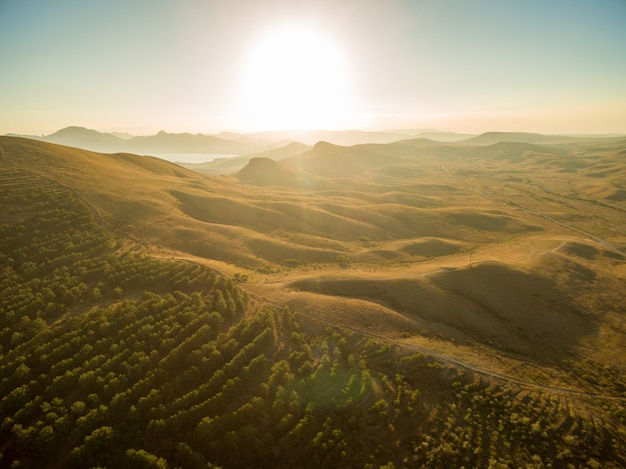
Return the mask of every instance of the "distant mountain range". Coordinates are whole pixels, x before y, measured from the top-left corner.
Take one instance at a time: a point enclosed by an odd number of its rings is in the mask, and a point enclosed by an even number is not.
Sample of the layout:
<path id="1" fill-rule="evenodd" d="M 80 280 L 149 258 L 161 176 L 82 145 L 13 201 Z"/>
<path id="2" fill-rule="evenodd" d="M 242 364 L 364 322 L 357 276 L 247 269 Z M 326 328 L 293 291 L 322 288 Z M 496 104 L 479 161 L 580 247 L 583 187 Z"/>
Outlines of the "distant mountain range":
<path id="1" fill-rule="evenodd" d="M 548 135 L 519 132 L 489 132 L 478 135 L 464 134 L 428 129 L 403 129 L 377 132 L 353 130 L 333 131 L 320 130 L 308 131 L 274 131 L 251 133 L 240 133 L 224 132 L 217 135 L 160 132 L 149 136 L 136 136 L 120 133 L 105 133 L 77 126 L 71 126 L 45 136 L 38 136 L 9 134 L 8 136 L 24 137 L 103 153 L 123 153 L 146 154 L 169 159 L 167 155 L 177 155 L 172 161 L 184 161 L 191 162 L 195 159 L 185 159 L 184 154 L 207 155 L 241 155 L 246 158 L 239 162 L 228 162 L 218 158 L 216 167 L 210 166 L 193 168 L 211 174 L 216 170 L 223 171 L 226 165 L 232 172 L 240 169 L 253 157 L 268 157 L 275 160 L 292 157 L 307 150 L 320 142 L 326 142 L 333 145 L 348 146 L 367 144 L 385 144 L 415 139 L 428 139 L 434 142 L 482 146 L 503 142 L 511 142 L 541 145 L 573 142 L 582 137 Z"/>
<path id="2" fill-rule="evenodd" d="M 178 154 L 190 153 L 205 154 L 244 155 L 263 152 L 286 146 L 295 142 L 311 146 L 320 141 L 325 141 L 337 145 L 348 146 L 366 143 L 389 143 L 409 138 L 422 137 L 440 141 L 457 141 L 473 136 L 433 130 L 402 130 L 381 132 L 352 130 L 340 131 L 279 131 L 248 133 L 240 133 L 224 132 L 217 135 L 160 132 L 149 136 L 135 136 L 119 133 L 105 133 L 78 126 L 70 126 L 49 135 L 41 136 L 8 134 L 8 136 L 23 137 L 105 153 L 163 154 L 167 153 Z"/>
<path id="3" fill-rule="evenodd" d="M 340 145 L 326 141 L 319 141 L 312 146 L 294 142 L 271 150 L 233 157 L 216 158 L 212 161 L 200 163 L 179 163 L 180 165 L 206 175 L 235 174 L 256 158 L 264 161 L 255 161 L 254 165 L 244 171 L 244 178 L 248 181 L 255 179 L 250 175 L 257 171 L 265 174 L 280 167 L 264 160 L 271 160 L 322 175 L 340 175 L 346 172 L 350 174 L 356 167 L 364 170 L 391 164 L 399 157 L 414 156 L 425 154 L 434 155 L 444 158 L 455 156 L 475 156 L 480 155 L 517 161 L 527 152 L 553 154 L 561 154 L 577 143 L 589 142 L 599 140 L 587 137 L 557 136 L 516 132 L 490 132 L 460 140 L 438 140 L 424 137 L 425 132 L 416 138 L 406 138 L 388 143 L 362 143 L 355 145 Z M 280 179 L 262 176 L 259 181 L 259 185 L 266 185 L 268 180 L 276 181 Z M 620 140 L 620 137 L 604 138 L 607 142 Z"/>
<path id="4" fill-rule="evenodd" d="M 268 142 L 255 142 L 223 139 L 218 137 L 201 134 L 179 133 L 169 133 L 162 131 L 152 136 L 134 136 L 99 132 L 95 130 L 75 126 L 71 126 L 46 136 L 23 136 L 51 143 L 60 144 L 103 153 L 131 153 L 138 154 L 173 153 L 236 154 L 248 153 L 268 149 Z"/>

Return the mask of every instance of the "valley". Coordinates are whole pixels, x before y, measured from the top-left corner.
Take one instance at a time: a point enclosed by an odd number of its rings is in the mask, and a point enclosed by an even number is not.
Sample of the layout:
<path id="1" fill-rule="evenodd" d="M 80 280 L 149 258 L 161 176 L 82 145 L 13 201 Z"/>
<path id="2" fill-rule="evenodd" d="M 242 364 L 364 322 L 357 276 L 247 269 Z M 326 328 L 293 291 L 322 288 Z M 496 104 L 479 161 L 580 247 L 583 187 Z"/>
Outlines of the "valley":
<path id="1" fill-rule="evenodd" d="M 258 459 L 223 459 L 203 444 L 235 442 L 243 426 L 222 416 L 212 404 L 184 418 L 188 393 L 202 382 L 193 366 L 210 376 L 235 355 L 226 335 L 252 351 L 246 366 L 258 367 L 258 374 L 240 371 L 250 385 L 231 397 L 232 407 L 259 416 L 269 412 L 257 398 L 277 402 L 279 380 L 300 397 L 285 398 L 292 425 L 278 403 L 270 419 L 291 437 L 269 436 L 269 420 L 244 437 L 283 458 L 297 443 L 293 431 L 301 421 L 313 442 L 320 431 L 328 452 L 305 446 L 310 453 L 327 455 L 316 463 L 331 465 L 357 453 L 330 436 L 337 427 L 360 452 L 354 466 L 374 468 L 387 462 L 487 465 L 489 460 L 530 465 L 534 456 L 558 466 L 603 463 L 603 468 L 626 464 L 626 378 L 623 374 L 623 354 L 626 349 L 626 141 L 622 138 L 581 138 L 504 133 L 493 133 L 445 143 L 422 138 L 344 147 L 325 142 L 266 151 L 253 156 L 184 167 L 151 157 L 123 153 L 103 154 L 16 137 L 0 137 L 0 186 L 4 199 L 0 219 L 3 230 L 3 359 L 11 371 L 23 363 L 38 372 L 21 382 L 13 375 L 3 375 L 3 436 L 19 434 L 14 424 L 42 431 L 36 417 L 18 416 L 20 405 L 10 382 L 58 398 L 46 383 L 45 370 L 31 358 L 19 362 L 23 351 L 31 354 L 58 330 L 71 335 L 71 322 L 84 320 L 98 335 L 97 315 L 114 317 L 128 307 L 138 332 L 157 299 L 177 311 L 159 316 L 161 321 L 195 321 L 205 332 L 202 340 L 190 325 L 188 349 L 177 358 L 154 357 L 148 344 L 142 351 L 154 366 L 154 377 L 137 368 L 138 381 L 129 384 L 127 395 L 147 425 L 132 430 L 151 438 L 132 437 L 136 448 L 182 464 L 181 449 L 168 448 L 157 426 L 169 423 L 185 435 L 185 443 L 206 462 L 240 468 Z M 41 290 L 41 302 L 56 305 L 46 314 L 18 299 L 19 283 L 36 293 L 64 265 L 76 279 L 73 301 Z M 138 264 L 124 269 L 129 272 L 155 271 L 148 279 L 123 280 L 110 273 L 101 289 L 87 264 L 82 272 L 71 266 L 85 258 L 98 265 L 102 256 Z M 70 205 L 56 236 L 27 224 L 54 210 L 57 195 Z M 330 408 L 304 389 L 317 389 L 326 363 L 338 389 Z M 171 361 L 181 364 L 181 385 L 170 392 L 177 400 L 173 410 L 164 395 L 162 368 L 173 372 Z M 96 426 L 77 438 L 72 464 L 92 463 L 88 437 Z M 389 430 L 389 445 L 370 455 L 356 442 Z M 522 435 L 515 419 L 541 419 L 536 435 Z M 585 441 L 577 450 L 569 442 L 546 448 L 542 431 L 558 441 Z M 18 302 L 24 310 L 22 339 L 14 338 Z M 19 460 L 20 446 L 9 438 L 0 450 Z M 479 431 L 466 412 L 479 412 L 489 423 Z M 379 410 L 388 430 L 364 423 Z M 224 358 L 221 363 L 200 345 L 211 342 Z M 291 370 L 268 381 L 284 358 Z M 475 404 L 485 398 L 499 410 L 494 414 Z M 345 428 L 340 423 L 342 412 L 352 413 L 354 421 Z M 175 284 L 166 279 L 175 275 L 197 279 Z M 603 442 L 590 441 L 589 420 L 593 413 L 592 428 Z M 388 450 L 394 443 L 403 448 L 400 460 Z M 212 315 L 219 295 L 226 304 L 216 309 L 223 319 Z M 442 445 L 423 446 L 429 433 Z M 202 311 L 202 320 L 184 316 L 195 309 Z M 412 424 L 424 430 L 413 437 L 408 429 Z M 83 221 L 72 230 L 77 209 Z M 499 427 L 504 436 L 486 437 Z M 142 391 L 139 375 L 150 382 Z M 94 288 L 109 293 L 94 298 Z M 216 389 L 228 390 L 226 379 Z M 485 432 L 478 442 L 473 431 Z M 72 396 L 61 393 L 68 406 Z M 527 401 L 534 410 L 521 410 Z"/>

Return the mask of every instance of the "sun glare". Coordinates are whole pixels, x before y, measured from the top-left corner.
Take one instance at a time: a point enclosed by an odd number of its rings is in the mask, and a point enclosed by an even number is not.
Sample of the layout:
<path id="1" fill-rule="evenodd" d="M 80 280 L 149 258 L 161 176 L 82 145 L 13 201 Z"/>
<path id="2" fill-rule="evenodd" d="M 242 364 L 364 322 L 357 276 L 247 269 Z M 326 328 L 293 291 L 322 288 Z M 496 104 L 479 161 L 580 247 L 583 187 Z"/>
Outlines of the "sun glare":
<path id="1" fill-rule="evenodd" d="M 241 108 L 246 127 L 258 130 L 338 128 L 346 123 L 350 109 L 350 92 L 348 84 L 347 64 L 338 47 L 330 39 L 317 31 L 301 27 L 291 26 L 272 30 L 254 44 L 247 59 L 242 77 L 243 101 Z"/>

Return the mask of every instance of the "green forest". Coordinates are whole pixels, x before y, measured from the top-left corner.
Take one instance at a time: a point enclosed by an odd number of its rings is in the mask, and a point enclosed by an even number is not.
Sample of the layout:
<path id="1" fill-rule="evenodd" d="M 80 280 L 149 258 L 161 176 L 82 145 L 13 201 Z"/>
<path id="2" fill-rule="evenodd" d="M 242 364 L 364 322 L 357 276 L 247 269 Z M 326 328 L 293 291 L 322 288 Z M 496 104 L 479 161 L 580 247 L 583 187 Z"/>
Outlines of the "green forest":
<path id="1" fill-rule="evenodd" d="M 36 174 L 5 166 L 0 175 L 0 466 L 10 468 L 119 468 L 360 467 L 531 467 L 626 467 L 626 413 L 622 401 L 552 393 L 486 377 L 409 350 L 299 316 L 297 311 L 269 308 L 249 297 L 237 282 L 196 263 L 150 257 L 142 246 L 110 230 L 76 193 Z"/>

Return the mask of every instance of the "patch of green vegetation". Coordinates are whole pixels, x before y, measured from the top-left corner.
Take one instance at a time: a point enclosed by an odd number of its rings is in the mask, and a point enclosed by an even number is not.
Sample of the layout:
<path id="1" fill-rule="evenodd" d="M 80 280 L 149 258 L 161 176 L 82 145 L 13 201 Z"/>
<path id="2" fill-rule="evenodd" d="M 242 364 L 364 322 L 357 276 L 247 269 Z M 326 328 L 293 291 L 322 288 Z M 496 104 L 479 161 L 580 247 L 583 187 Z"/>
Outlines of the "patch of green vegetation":
<path id="1" fill-rule="evenodd" d="M 233 280 L 239 283 L 245 283 L 247 282 L 249 278 L 247 274 L 243 274 L 239 272 L 238 272 L 233 275 Z"/>
<path id="2" fill-rule="evenodd" d="M 345 268 L 349 267 L 350 263 L 351 262 L 349 257 L 345 255 L 341 254 L 339 254 L 336 258 L 337 263 L 340 267 L 345 269 Z"/>
<path id="3" fill-rule="evenodd" d="M 263 274 L 267 274 L 269 275 L 279 273 L 281 272 L 281 268 L 279 266 L 268 264 L 265 265 L 260 267 L 256 269 L 259 273 Z"/>
<path id="4" fill-rule="evenodd" d="M 364 247 L 370 247 L 374 246 L 374 243 L 366 236 L 359 236 L 358 238 L 359 242 L 361 242 Z"/>

